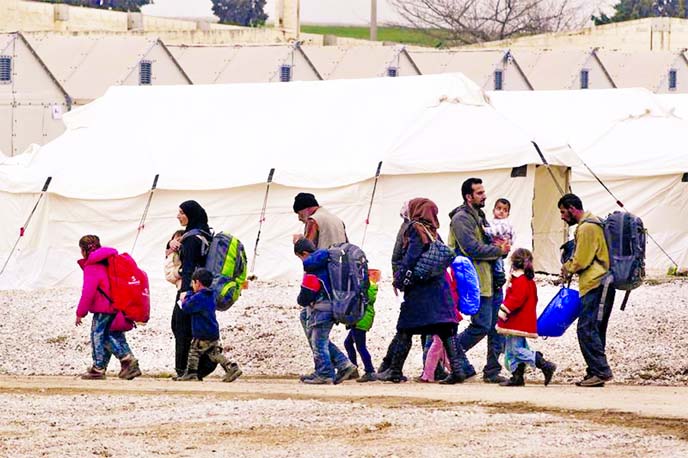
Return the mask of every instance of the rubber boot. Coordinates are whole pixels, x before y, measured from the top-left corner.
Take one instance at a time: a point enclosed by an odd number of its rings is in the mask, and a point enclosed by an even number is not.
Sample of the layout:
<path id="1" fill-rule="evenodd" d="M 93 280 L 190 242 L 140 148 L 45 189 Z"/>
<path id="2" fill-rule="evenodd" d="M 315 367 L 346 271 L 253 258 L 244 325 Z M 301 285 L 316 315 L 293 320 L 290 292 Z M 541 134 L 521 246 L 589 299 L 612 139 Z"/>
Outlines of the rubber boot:
<path id="1" fill-rule="evenodd" d="M 547 386 L 551 382 L 552 378 L 557 366 L 553 363 L 545 360 L 541 352 L 537 351 L 536 354 L 536 358 L 535 362 L 537 368 L 541 370 L 544 376 L 544 385 Z"/>
<path id="2" fill-rule="evenodd" d="M 390 357 L 389 369 L 384 374 L 378 374 L 378 380 L 386 381 L 390 381 L 394 383 L 400 383 L 403 379 L 403 366 L 411 348 L 411 338 L 407 339 L 397 333 L 392 341 L 396 341 L 394 347 L 390 346 L 390 350 L 392 350 Z"/>
<path id="3" fill-rule="evenodd" d="M 465 358 L 465 352 L 461 346 L 460 341 L 457 335 L 454 335 L 443 339 L 443 344 L 449 360 L 451 372 L 448 376 L 439 382 L 441 384 L 445 384 L 449 385 L 465 382 L 466 376 L 463 370 L 463 362 Z"/>
<path id="4" fill-rule="evenodd" d="M 506 381 L 500 383 L 500 386 L 524 386 L 525 384 L 524 375 L 526 367 L 526 363 L 519 363 L 516 370 L 512 373 L 512 377 Z"/>

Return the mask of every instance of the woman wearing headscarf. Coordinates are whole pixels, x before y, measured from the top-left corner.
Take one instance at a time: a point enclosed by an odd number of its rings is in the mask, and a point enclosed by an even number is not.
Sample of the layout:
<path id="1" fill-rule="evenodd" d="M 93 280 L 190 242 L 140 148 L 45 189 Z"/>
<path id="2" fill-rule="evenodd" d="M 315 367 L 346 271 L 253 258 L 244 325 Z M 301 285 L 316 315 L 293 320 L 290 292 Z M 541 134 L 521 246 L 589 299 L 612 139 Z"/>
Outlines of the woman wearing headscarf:
<path id="1" fill-rule="evenodd" d="M 410 223 L 403 236 L 402 249 L 402 257 L 394 277 L 394 286 L 405 294 L 401 305 L 397 326 L 397 332 L 393 340 L 395 344 L 390 359 L 390 367 L 383 379 L 395 382 L 401 381 L 403 366 L 410 349 L 413 335 L 439 335 L 450 361 L 451 374 L 439 383 L 449 384 L 460 383 L 465 379 L 461 364 L 463 351 L 456 338 L 457 325 L 458 321 L 456 307 L 450 291 L 450 287 L 443 275 L 432 277 L 426 280 L 420 280 L 413 275 L 414 268 L 423 253 L 429 249 L 431 243 L 438 238 L 439 221 L 437 217 L 438 209 L 434 202 L 425 198 L 416 198 L 408 202 L 408 216 Z"/>
<path id="2" fill-rule="evenodd" d="M 182 203 L 179 207 L 177 218 L 185 230 L 180 243 L 172 239 L 168 244 L 168 248 L 178 250 L 181 262 L 181 283 L 175 301 L 171 324 L 175 340 L 175 369 L 177 376 L 181 376 L 186 371 L 188 355 L 192 339 L 191 316 L 182 312 L 180 305 L 185 296 L 192 293 L 191 282 L 192 275 L 197 268 L 204 267 L 209 247 L 212 237 L 208 222 L 207 212 L 195 200 L 189 200 Z M 208 360 L 202 358 L 198 371 L 200 377 L 206 375 L 214 370 L 214 365 L 211 370 L 208 366 L 213 364 Z"/>

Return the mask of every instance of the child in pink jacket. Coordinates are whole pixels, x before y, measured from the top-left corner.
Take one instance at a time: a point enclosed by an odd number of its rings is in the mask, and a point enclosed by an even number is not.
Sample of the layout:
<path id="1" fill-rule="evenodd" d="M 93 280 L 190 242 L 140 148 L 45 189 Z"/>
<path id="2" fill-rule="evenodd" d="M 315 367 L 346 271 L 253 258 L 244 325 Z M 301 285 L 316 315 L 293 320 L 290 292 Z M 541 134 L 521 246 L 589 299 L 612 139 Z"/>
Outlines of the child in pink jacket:
<path id="1" fill-rule="evenodd" d="M 113 353 L 120 360 L 121 364 L 120 378 L 131 380 L 141 374 L 137 359 L 133 355 L 125 338 L 124 331 L 131 329 L 131 324 L 127 323 L 122 314 L 118 314 L 109 301 L 110 293 L 110 284 L 107 273 L 107 266 L 108 258 L 118 253 L 115 249 L 107 247 L 101 247 L 99 238 L 94 235 L 87 235 L 80 238 L 79 245 L 83 258 L 77 262 L 83 268 L 84 278 L 81 297 L 76 312 L 76 326 L 80 326 L 83 319 L 89 312 L 93 314 L 91 333 L 91 339 L 93 364 L 80 378 L 87 379 L 104 379 L 108 363 Z"/>

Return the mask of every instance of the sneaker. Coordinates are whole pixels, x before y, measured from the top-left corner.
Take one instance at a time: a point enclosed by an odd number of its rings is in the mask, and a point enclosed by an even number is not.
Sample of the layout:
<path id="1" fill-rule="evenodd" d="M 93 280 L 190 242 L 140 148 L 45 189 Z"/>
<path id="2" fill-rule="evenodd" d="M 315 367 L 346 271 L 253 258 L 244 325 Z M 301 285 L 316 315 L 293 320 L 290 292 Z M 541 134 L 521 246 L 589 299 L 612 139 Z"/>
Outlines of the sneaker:
<path id="1" fill-rule="evenodd" d="M 90 380 L 102 380 L 106 379 L 105 370 L 92 366 L 85 373 L 80 376 L 81 379 Z"/>
<path id="2" fill-rule="evenodd" d="M 236 363 L 232 363 L 221 381 L 229 383 L 232 382 L 242 375 L 242 371 Z"/>
<path id="3" fill-rule="evenodd" d="M 200 381 L 197 375 L 197 373 L 193 372 L 189 373 L 187 372 L 177 378 L 176 381 Z"/>
<path id="4" fill-rule="evenodd" d="M 121 360 L 122 367 L 118 375 L 119 378 L 127 380 L 131 380 L 138 376 L 143 375 L 139 367 L 138 360 L 132 357 L 130 358 Z"/>
<path id="5" fill-rule="evenodd" d="M 361 383 L 377 381 L 377 377 L 376 373 L 372 372 L 367 372 L 355 381 Z"/>
<path id="6" fill-rule="evenodd" d="M 585 387 L 604 387 L 606 381 L 610 381 L 613 377 L 605 378 L 594 375 L 593 376 L 587 377 L 580 381 L 575 383 L 576 386 Z"/>
<path id="7" fill-rule="evenodd" d="M 322 376 L 315 375 L 314 377 L 308 378 L 304 378 L 301 382 L 305 384 L 320 385 L 331 385 L 334 383 L 332 378 L 320 377 Z"/>
<path id="8" fill-rule="evenodd" d="M 489 377 L 487 376 L 483 376 L 483 382 L 493 384 L 500 384 L 504 382 L 508 381 L 508 379 L 498 374 L 498 375 L 493 376 Z"/>
<path id="9" fill-rule="evenodd" d="M 299 381 L 303 382 L 306 379 L 313 378 L 317 375 L 316 374 L 314 371 L 313 373 L 301 375 L 299 377 Z"/>
<path id="10" fill-rule="evenodd" d="M 334 384 L 339 384 L 346 380 L 355 379 L 359 378 L 360 375 L 356 366 L 352 364 L 349 366 L 337 372 L 337 373 L 334 379 Z"/>

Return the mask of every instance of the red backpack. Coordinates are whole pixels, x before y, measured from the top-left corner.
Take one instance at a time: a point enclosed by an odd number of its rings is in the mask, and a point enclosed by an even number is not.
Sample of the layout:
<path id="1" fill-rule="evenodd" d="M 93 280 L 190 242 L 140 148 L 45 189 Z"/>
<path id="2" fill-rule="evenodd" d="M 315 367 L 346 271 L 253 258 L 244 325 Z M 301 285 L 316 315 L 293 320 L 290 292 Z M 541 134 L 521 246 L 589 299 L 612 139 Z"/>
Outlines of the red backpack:
<path id="1" fill-rule="evenodd" d="M 133 258 L 127 252 L 109 257 L 107 271 L 110 284 L 110 295 L 103 293 L 115 309 L 121 311 L 126 318 L 137 323 L 148 323 L 150 316 L 150 302 L 149 281 L 146 273 L 138 267 Z"/>

